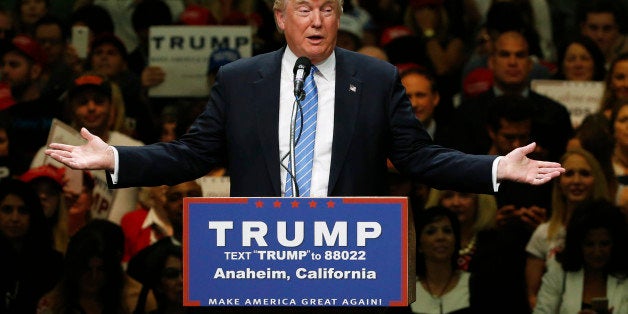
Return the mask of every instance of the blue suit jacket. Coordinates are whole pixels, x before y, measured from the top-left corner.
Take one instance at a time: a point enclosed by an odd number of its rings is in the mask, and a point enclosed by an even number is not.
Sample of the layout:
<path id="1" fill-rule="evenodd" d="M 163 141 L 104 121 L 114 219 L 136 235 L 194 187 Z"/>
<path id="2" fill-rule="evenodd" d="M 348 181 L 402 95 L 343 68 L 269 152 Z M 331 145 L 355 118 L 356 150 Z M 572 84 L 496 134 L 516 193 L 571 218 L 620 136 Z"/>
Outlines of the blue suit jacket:
<path id="1" fill-rule="evenodd" d="M 388 195 L 386 158 L 388 157 L 400 171 L 435 187 L 488 193 L 492 192 L 491 177 L 491 166 L 495 157 L 469 155 L 434 145 L 414 115 L 395 67 L 388 63 L 345 50 L 336 47 L 336 86 L 333 140 L 328 190 L 329 196 L 355 196 Z M 117 147 L 120 158 L 120 171 L 118 184 L 110 187 L 142 186 L 165 184 L 171 185 L 205 175 L 213 166 L 226 163 L 231 179 L 231 196 L 279 196 L 281 192 L 278 132 L 281 59 L 285 48 L 274 52 L 236 61 L 221 67 L 205 110 L 196 120 L 188 133 L 178 140 L 168 143 L 158 143 L 142 147 Z"/>

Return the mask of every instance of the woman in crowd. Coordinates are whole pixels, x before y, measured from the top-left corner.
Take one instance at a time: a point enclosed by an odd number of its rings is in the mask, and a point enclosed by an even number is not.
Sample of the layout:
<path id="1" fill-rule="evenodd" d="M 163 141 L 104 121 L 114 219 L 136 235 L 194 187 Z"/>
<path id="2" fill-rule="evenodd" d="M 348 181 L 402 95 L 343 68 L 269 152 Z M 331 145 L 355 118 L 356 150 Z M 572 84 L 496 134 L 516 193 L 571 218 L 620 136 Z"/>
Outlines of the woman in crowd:
<path id="1" fill-rule="evenodd" d="M 604 80 L 605 72 L 605 59 L 603 54 L 595 42 L 588 37 L 580 36 L 566 43 L 559 52 L 558 57 L 558 70 L 554 78 L 559 80 L 580 81 L 600 81 Z"/>
<path id="2" fill-rule="evenodd" d="M 612 114 L 613 108 L 617 103 L 628 100 L 628 53 L 624 53 L 617 56 L 617 57 L 611 64 L 607 73 L 605 81 L 605 88 L 600 107 L 599 112 L 610 119 Z"/>
<path id="3" fill-rule="evenodd" d="M 495 226 L 495 218 L 497 209 L 497 205 L 494 196 L 482 194 L 465 193 L 449 190 L 440 191 L 432 188 L 425 206 L 426 208 L 439 205 L 444 207 L 456 214 L 460 225 L 461 244 L 461 248 L 458 253 L 458 267 L 462 270 L 468 271 L 470 263 L 476 249 L 477 237 L 478 232 L 489 229 Z"/>
<path id="4" fill-rule="evenodd" d="M 131 259 L 128 266 L 127 273 L 143 284 L 142 291 L 136 307 L 134 313 L 138 314 L 142 313 L 161 314 L 175 314 L 187 313 L 182 304 L 183 297 L 182 292 L 183 285 L 182 274 L 182 248 L 174 244 L 170 238 L 165 238 L 144 249 Z M 147 311 L 145 307 L 145 303 L 149 290 L 152 291 L 157 302 L 157 309 L 154 311 Z"/>
<path id="5" fill-rule="evenodd" d="M 612 161 L 613 152 L 615 148 L 615 141 L 612 133 L 609 127 L 609 121 L 603 114 L 594 114 L 586 117 L 577 129 L 574 137 L 570 139 L 567 146 L 567 150 L 574 148 L 581 148 L 586 150 L 592 154 L 598 161 L 605 175 L 611 199 L 616 199 L 618 188 L 618 183 Z"/>
<path id="6" fill-rule="evenodd" d="M 528 292 L 528 298 L 531 308 L 535 306 L 537 293 L 541 283 L 541 279 L 545 270 L 546 262 L 554 258 L 556 253 L 562 249 L 565 235 L 565 227 L 576 207 L 584 201 L 592 199 L 610 199 L 608 188 L 604 174 L 598 161 L 587 151 L 580 149 L 574 149 L 566 152 L 559 161 L 566 170 L 554 183 L 552 194 L 552 202 L 551 215 L 549 221 L 538 226 L 532 235 L 526 248 L 528 255 L 526 266 L 526 280 Z"/>
<path id="7" fill-rule="evenodd" d="M 565 241 L 565 247 L 556 257 L 556 261 L 550 264 L 547 272 L 544 276 L 537 303 L 534 313 L 628 313 L 628 261 L 627 226 L 619 209 L 610 202 L 603 200 L 584 202 L 573 214 L 568 224 Z M 606 299 L 601 305 L 596 304 L 600 297 Z"/>
<path id="8" fill-rule="evenodd" d="M 417 313 L 463 313 L 469 311 L 470 305 L 469 280 L 470 276 L 467 272 L 459 270 L 457 263 L 460 246 L 460 227 L 455 214 L 441 206 L 435 206 L 420 212 L 416 220 L 417 248 L 416 269 L 418 280 L 416 284 L 416 301 L 410 305 L 412 312 Z"/>
<path id="9" fill-rule="evenodd" d="M 71 239 L 66 253 L 64 273 L 60 281 L 54 289 L 43 297 L 39 302 L 38 313 L 44 314 L 63 313 L 106 313 L 119 314 L 130 313 L 123 300 L 124 274 L 121 263 L 123 237 L 121 229 L 116 225 L 110 222 L 102 220 L 94 220 L 76 233 Z"/>
<path id="10" fill-rule="evenodd" d="M 34 190 L 24 182 L 12 179 L 5 179 L 0 184 L 0 296 L 0 313 L 34 313 L 36 308 L 37 300 L 45 293 L 53 287 L 57 280 L 61 268 L 62 258 L 61 254 L 52 249 L 52 237 L 38 197 Z"/>
<path id="11" fill-rule="evenodd" d="M 628 122 L 628 101 L 622 101 L 617 103 L 611 115 L 611 131 L 614 141 L 614 147 L 611 159 L 613 170 L 618 182 L 618 186 L 615 199 L 615 203 L 620 206 L 624 206 L 628 205 Z"/>
<path id="12" fill-rule="evenodd" d="M 70 236 L 68 230 L 68 209 L 65 202 L 63 193 L 64 177 L 66 168 L 58 168 L 51 165 L 45 165 L 36 168 L 32 168 L 22 175 L 20 179 L 32 186 L 38 196 L 45 214 L 47 222 L 53 233 L 54 248 L 61 253 L 65 253 Z"/>

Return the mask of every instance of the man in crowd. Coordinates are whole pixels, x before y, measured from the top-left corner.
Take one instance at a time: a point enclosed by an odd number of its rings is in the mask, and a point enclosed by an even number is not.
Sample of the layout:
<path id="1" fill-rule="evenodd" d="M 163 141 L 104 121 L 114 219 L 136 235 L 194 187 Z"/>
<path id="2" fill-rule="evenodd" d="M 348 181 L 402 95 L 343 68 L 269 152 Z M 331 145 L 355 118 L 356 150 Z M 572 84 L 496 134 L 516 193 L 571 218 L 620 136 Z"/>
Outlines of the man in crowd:
<path id="1" fill-rule="evenodd" d="M 628 37 L 624 34 L 620 23 L 623 23 L 625 16 L 625 9 L 620 2 L 610 0 L 604 0 L 600 1 L 583 1 L 579 21 L 581 34 L 592 39 L 598 46 L 605 56 L 607 66 L 620 54 L 628 51 Z"/>
<path id="2" fill-rule="evenodd" d="M 414 114 L 421 123 L 435 143 L 439 144 L 439 136 L 442 132 L 442 126 L 437 124 L 434 118 L 434 111 L 438 105 L 440 100 L 440 96 L 436 84 L 435 78 L 431 72 L 426 69 L 419 66 L 416 66 L 400 72 L 401 81 L 406 91 L 406 93 L 411 103 Z"/>
<path id="3" fill-rule="evenodd" d="M 71 112 L 72 118 L 71 124 L 79 129 L 85 128 L 106 142 L 112 145 L 141 146 L 143 143 L 119 132 L 109 130 L 113 107 L 111 100 L 111 83 L 103 76 L 96 73 L 87 72 L 72 80 L 72 86 L 68 92 L 68 106 Z M 123 215 L 133 210 L 138 202 L 138 188 L 134 187 L 112 191 L 107 189 L 106 180 L 102 172 L 94 172 L 96 184 L 94 191 L 94 204 L 92 204 L 92 217 L 108 219 L 119 224 Z M 43 147 L 33 161 L 31 167 L 37 167 L 45 163 Z"/>
<path id="4" fill-rule="evenodd" d="M 43 67 L 46 60 L 45 55 L 39 44 L 31 37 L 24 35 L 17 35 L 8 43 L 8 47 L 1 56 L 1 80 L 9 86 L 15 104 L 5 110 L 10 118 L 12 130 L 16 136 L 13 140 L 11 156 L 18 162 L 15 166 L 13 173 L 18 175 L 28 170 L 28 166 L 37 150 L 46 143 L 48 132 L 53 118 L 61 118 L 62 114 L 61 105 L 57 101 L 43 97 L 40 83 Z"/>
<path id="5" fill-rule="evenodd" d="M 455 148 L 468 153 L 481 154 L 488 152 L 491 144 L 491 140 L 486 127 L 491 104 L 494 98 L 503 95 L 516 95 L 526 98 L 532 112 L 532 121 L 531 140 L 537 143 L 537 151 L 543 159 L 558 160 L 564 151 L 568 140 L 573 136 L 573 129 L 568 111 L 563 105 L 533 91 L 529 87 L 529 76 L 532 66 L 532 62 L 529 56 L 527 40 L 520 32 L 509 31 L 499 34 L 493 43 L 494 47 L 489 60 L 489 68 L 493 71 L 494 85 L 492 89 L 462 103 L 456 111 L 449 128 L 450 132 L 446 140 Z"/>
<path id="6" fill-rule="evenodd" d="M 58 99 L 69 87 L 73 74 L 72 70 L 65 62 L 68 34 L 67 26 L 61 20 L 51 16 L 45 16 L 38 21 L 35 25 L 34 32 L 34 39 L 39 43 L 46 55 L 46 62 L 42 74 L 43 94 L 50 98 Z"/>
<path id="7" fill-rule="evenodd" d="M 152 143 L 157 139 L 154 114 L 146 99 L 140 78 L 128 69 L 128 53 L 122 41 L 112 34 L 102 34 L 95 38 L 91 45 L 90 52 L 88 58 L 92 69 L 116 83 L 120 88 L 124 102 L 125 121 L 123 131 L 132 137 L 147 143 Z"/>
<path id="8" fill-rule="evenodd" d="M 491 139 L 491 147 L 488 154 L 495 155 L 506 154 L 515 149 L 530 144 L 532 129 L 532 107 L 526 98 L 515 95 L 503 95 L 495 98 L 491 104 L 487 126 L 488 133 Z M 496 196 L 499 211 L 500 223 L 508 219 L 521 220 L 528 227 L 528 231 L 531 232 L 546 219 L 547 210 L 551 204 L 551 185 L 533 186 L 512 182 L 504 182 Z"/>

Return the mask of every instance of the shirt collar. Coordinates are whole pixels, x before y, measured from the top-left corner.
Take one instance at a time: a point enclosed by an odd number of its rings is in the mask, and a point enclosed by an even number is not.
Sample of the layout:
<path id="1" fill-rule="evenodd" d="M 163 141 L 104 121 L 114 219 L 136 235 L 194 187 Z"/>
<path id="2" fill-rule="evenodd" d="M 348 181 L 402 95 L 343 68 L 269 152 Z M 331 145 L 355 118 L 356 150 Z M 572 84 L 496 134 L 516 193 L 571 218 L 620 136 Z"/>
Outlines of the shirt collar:
<path id="1" fill-rule="evenodd" d="M 318 70 L 321 77 L 328 81 L 332 80 L 334 76 L 333 77 L 336 62 L 335 57 L 335 51 L 332 51 L 332 54 L 326 59 L 318 64 L 314 64 Z M 286 65 L 291 72 L 298 57 L 292 52 L 287 45 L 284 53 L 282 62 L 285 67 Z"/>

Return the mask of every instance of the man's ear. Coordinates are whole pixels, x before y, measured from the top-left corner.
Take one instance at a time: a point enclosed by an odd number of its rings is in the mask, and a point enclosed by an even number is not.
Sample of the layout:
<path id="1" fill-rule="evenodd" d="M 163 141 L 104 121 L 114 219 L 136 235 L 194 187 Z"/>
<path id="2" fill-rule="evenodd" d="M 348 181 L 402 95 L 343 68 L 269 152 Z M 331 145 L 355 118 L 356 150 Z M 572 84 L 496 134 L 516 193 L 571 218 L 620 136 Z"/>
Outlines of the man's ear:
<path id="1" fill-rule="evenodd" d="M 281 10 L 275 10 L 274 13 L 276 24 L 278 29 L 282 32 L 285 30 L 285 12 Z"/>

